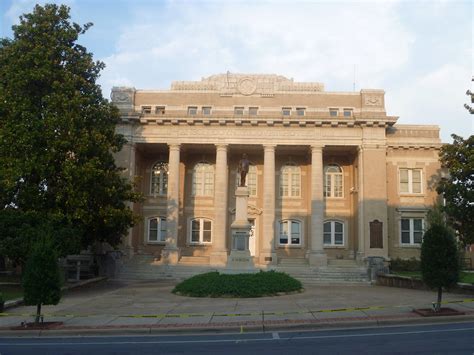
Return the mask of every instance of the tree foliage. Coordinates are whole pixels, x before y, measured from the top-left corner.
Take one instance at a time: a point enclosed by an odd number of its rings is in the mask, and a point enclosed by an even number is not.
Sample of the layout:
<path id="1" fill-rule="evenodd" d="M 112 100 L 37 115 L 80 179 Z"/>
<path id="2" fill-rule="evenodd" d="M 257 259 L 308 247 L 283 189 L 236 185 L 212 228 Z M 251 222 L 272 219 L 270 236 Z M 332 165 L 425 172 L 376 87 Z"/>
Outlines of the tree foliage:
<path id="1" fill-rule="evenodd" d="M 421 272 L 424 283 L 430 287 L 438 290 L 438 305 L 437 309 L 439 309 L 442 295 L 442 288 L 450 288 L 456 285 L 458 281 L 460 270 L 459 256 L 457 243 L 454 236 L 450 230 L 443 224 L 436 223 L 430 226 L 430 228 L 425 232 L 421 248 Z"/>
<path id="2" fill-rule="evenodd" d="M 465 244 L 474 244 L 474 142 L 474 134 L 465 140 L 461 137 L 456 135 L 452 135 L 454 142 L 443 146 L 440 153 L 440 160 L 443 167 L 448 169 L 449 173 L 448 177 L 441 180 L 437 189 L 438 193 L 443 194 L 447 205 L 443 208 L 448 217 L 449 222 L 457 232 L 461 241 Z"/>
<path id="3" fill-rule="evenodd" d="M 33 12 L 20 17 L 20 23 L 13 27 L 14 39 L 0 39 L 0 209 L 12 208 L 25 212 L 41 213 L 46 218 L 53 216 L 65 221 L 79 233 L 82 246 L 86 247 L 96 241 L 104 241 L 116 246 L 134 221 L 134 215 L 127 205 L 127 201 L 137 201 L 139 197 L 134 191 L 133 186 L 121 177 L 119 168 L 115 165 L 113 153 L 120 151 L 125 141 L 124 137 L 115 133 L 115 126 L 119 119 L 118 110 L 104 98 L 96 81 L 105 64 L 93 60 L 92 54 L 76 41 L 92 24 L 82 26 L 70 22 L 69 7 L 49 4 L 43 7 L 36 5 Z"/>
<path id="4" fill-rule="evenodd" d="M 24 292 L 24 300 L 26 305 L 37 305 L 36 323 L 38 323 L 41 313 L 41 305 L 54 305 L 58 304 L 61 298 L 61 277 L 57 257 L 53 243 L 48 239 L 47 235 L 44 235 L 35 242 L 30 256 L 27 261 L 22 279 L 22 283 Z"/>

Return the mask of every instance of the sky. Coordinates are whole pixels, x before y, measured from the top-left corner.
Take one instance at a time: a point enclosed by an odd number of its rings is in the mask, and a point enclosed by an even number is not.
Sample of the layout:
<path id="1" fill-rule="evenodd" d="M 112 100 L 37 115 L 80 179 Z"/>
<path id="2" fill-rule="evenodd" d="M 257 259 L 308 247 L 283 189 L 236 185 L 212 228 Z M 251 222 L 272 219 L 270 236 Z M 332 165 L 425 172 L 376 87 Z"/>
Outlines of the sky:
<path id="1" fill-rule="evenodd" d="M 429 124 L 440 125 L 442 142 L 451 142 L 450 134 L 466 137 L 474 133 L 474 115 L 470 115 L 463 106 L 471 100 L 466 94 L 467 89 L 474 90 L 471 80 L 473 73 L 473 5 L 471 1 L 319 1 L 223 1 L 83 0 L 49 1 L 70 6 L 72 21 L 82 24 L 89 22 L 95 23 L 78 41 L 107 65 L 99 80 L 105 97 L 109 97 L 112 86 L 132 86 L 138 89 L 169 89 L 173 80 L 197 80 L 217 73 L 258 73 L 277 74 L 303 82 L 323 82 L 327 91 L 350 91 L 364 89 L 383 89 L 386 93 L 385 99 L 387 114 L 399 117 L 399 124 Z M 0 0 L 0 37 L 13 37 L 11 26 L 18 23 L 20 14 L 31 12 L 36 3 L 43 4 L 47 1 L 13 0 Z"/>

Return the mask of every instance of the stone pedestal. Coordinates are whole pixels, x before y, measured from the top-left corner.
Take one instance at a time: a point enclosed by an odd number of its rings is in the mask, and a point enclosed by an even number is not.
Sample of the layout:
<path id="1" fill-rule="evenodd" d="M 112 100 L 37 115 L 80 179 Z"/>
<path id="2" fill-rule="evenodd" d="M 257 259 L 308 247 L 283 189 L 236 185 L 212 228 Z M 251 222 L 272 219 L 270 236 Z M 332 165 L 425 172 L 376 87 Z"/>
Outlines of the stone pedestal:
<path id="1" fill-rule="evenodd" d="M 163 264 L 168 264 L 175 265 L 179 262 L 180 252 L 179 248 L 167 248 L 165 247 L 162 251 L 161 255 L 161 259 Z"/>
<path id="2" fill-rule="evenodd" d="M 253 257 L 251 255 L 249 249 L 249 241 L 251 226 L 248 220 L 248 215 L 247 213 L 249 192 L 247 187 L 238 187 L 235 194 L 236 198 L 236 210 L 235 221 L 231 224 L 232 242 L 232 246 L 227 265 L 228 269 L 235 270 L 245 270 L 254 269 Z"/>
<path id="3" fill-rule="evenodd" d="M 322 267 L 326 267 L 327 265 L 327 255 L 322 251 L 312 251 L 307 254 L 307 258 L 311 266 Z"/>

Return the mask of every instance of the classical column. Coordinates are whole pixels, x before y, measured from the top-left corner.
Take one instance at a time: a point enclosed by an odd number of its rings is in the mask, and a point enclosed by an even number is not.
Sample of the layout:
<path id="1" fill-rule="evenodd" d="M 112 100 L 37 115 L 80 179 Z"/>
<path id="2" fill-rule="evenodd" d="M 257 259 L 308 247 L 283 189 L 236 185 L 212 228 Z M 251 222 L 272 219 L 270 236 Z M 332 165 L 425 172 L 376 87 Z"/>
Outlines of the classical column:
<path id="1" fill-rule="evenodd" d="M 363 260 L 365 253 L 365 237 L 364 208 L 363 199 L 364 193 L 364 151 L 361 145 L 358 149 L 358 207 L 357 211 L 358 215 L 358 243 L 357 260 Z"/>
<path id="2" fill-rule="evenodd" d="M 128 162 L 127 177 L 130 183 L 133 183 L 135 178 L 136 172 L 136 148 L 134 143 L 128 144 L 129 150 Z M 126 252 L 128 257 L 132 257 L 134 252 L 133 245 L 133 227 L 129 229 L 126 242 Z M 133 212 L 135 203 L 129 201 L 128 206 Z"/>
<path id="3" fill-rule="evenodd" d="M 226 245 L 227 235 L 228 183 L 228 164 L 227 160 L 228 146 L 227 144 L 216 144 L 216 165 L 215 186 L 214 199 L 215 217 L 212 241 L 212 252 L 210 258 L 211 265 L 225 265 L 227 261 L 227 249 Z"/>
<path id="4" fill-rule="evenodd" d="M 311 225 L 310 223 L 311 231 L 311 244 L 310 249 L 308 252 L 308 258 L 310 265 L 321 266 L 327 266 L 327 257 L 323 248 L 323 234 L 324 212 L 324 208 L 323 181 L 324 177 L 323 170 L 323 147 L 318 145 L 313 145 L 311 148 L 312 159 L 311 164 Z"/>
<path id="5" fill-rule="evenodd" d="M 167 209 L 167 228 L 166 245 L 162 253 L 162 258 L 165 263 L 176 264 L 179 259 L 179 249 L 177 245 L 178 237 L 179 215 L 179 183 L 180 151 L 180 144 L 169 144 L 168 178 Z"/>
<path id="6" fill-rule="evenodd" d="M 262 249 L 260 253 L 260 264 L 277 264 L 276 255 L 274 245 L 274 241 L 276 237 L 275 232 L 275 145 L 264 145 L 264 159 L 263 194 L 263 228 Z"/>

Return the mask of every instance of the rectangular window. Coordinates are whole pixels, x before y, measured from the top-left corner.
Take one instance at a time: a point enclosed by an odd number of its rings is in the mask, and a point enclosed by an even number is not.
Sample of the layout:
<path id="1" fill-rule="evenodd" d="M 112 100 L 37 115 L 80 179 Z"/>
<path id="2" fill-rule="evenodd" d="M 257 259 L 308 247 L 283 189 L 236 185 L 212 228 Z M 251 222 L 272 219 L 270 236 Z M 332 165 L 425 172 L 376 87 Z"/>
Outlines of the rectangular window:
<path id="1" fill-rule="evenodd" d="M 189 106 L 188 109 L 188 115 L 193 116 L 197 114 L 197 107 L 193 106 Z"/>
<path id="2" fill-rule="evenodd" d="M 250 107 L 249 110 L 249 115 L 252 116 L 256 116 L 258 113 L 258 108 L 256 107 Z"/>
<path id="3" fill-rule="evenodd" d="M 352 109 L 344 109 L 343 113 L 344 117 L 352 117 Z"/>
<path id="4" fill-rule="evenodd" d="M 151 106 L 142 106 L 142 114 L 151 114 Z"/>
<path id="5" fill-rule="evenodd" d="M 399 169 L 399 179 L 400 193 L 411 194 L 418 194 L 422 193 L 422 173 L 421 169 Z"/>
<path id="6" fill-rule="evenodd" d="M 422 239 L 424 231 L 424 222 L 422 218 L 401 218 L 400 229 L 401 245 L 419 245 L 422 243 Z"/>
<path id="7" fill-rule="evenodd" d="M 244 111 L 244 107 L 235 107 L 234 110 L 234 115 L 241 115 L 239 116 L 243 115 Z"/>
<path id="8" fill-rule="evenodd" d="M 212 242 L 212 221 L 204 218 L 196 218 L 191 221 L 190 230 L 190 242 L 194 244 L 208 244 Z"/>
<path id="9" fill-rule="evenodd" d="M 305 116 L 305 108 L 296 108 L 297 116 Z"/>
<path id="10" fill-rule="evenodd" d="M 211 113 L 211 107 L 202 107 L 202 114 L 205 115 L 210 115 Z"/>
<path id="11" fill-rule="evenodd" d="M 337 117 L 338 115 L 338 109 L 329 109 L 330 116 L 333 117 Z"/>
<path id="12" fill-rule="evenodd" d="M 280 222 L 280 228 L 279 245 L 301 245 L 301 222 L 294 220 L 288 220 Z"/>
<path id="13" fill-rule="evenodd" d="M 282 115 L 285 116 L 290 116 L 291 114 L 291 108 L 287 107 L 283 107 L 285 108 L 282 108 Z"/>
<path id="14" fill-rule="evenodd" d="M 165 107 L 163 106 L 156 106 L 155 109 L 155 113 L 158 115 L 164 115 L 165 113 Z"/>

